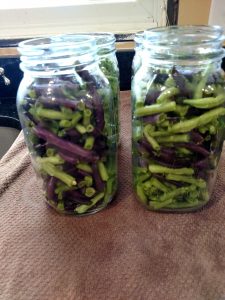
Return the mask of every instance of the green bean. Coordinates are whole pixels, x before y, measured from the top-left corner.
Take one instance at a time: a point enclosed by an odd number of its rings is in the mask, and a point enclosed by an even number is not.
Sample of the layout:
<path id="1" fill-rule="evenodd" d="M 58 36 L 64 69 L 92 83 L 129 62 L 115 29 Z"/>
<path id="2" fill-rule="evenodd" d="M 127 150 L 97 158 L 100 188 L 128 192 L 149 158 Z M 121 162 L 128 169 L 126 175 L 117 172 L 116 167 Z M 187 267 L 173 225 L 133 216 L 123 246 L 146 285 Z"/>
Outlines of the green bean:
<path id="1" fill-rule="evenodd" d="M 87 182 L 84 180 L 81 181 L 77 184 L 78 188 L 83 188 L 87 186 Z"/>
<path id="2" fill-rule="evenodd" d="M 101 178 L 103 181 L 107 181 L 109 178 L 109 176 L 106 168 L 103 162 L 99 161 L 97 164 L 99 173 Z"/>
<path id="3" fill-rule="evenodd" d="M 82 116 L 82 115 L 79 111 L 75 111 L 77 112 L 73 113 L 72 121 L 71 122 L 72 126 L 76 126 L 77 123 L 81 120 Z"/>
<path id="4" fill-rule="evenodd" d="M 170 87 L 175 87 L 176 85 L 176 84 L 172 76 L 169 76 L 165 82 L 165 84 L 164 82 L 165 86 L 169 88 Z"/>
<path id="5" fill-rule="evenodd" d="M 155 164 L 151 164 L 150 166 L 149 164 L 149 171 L 152 173 L 172 174 L 183 175 L 192 175 L 194 174 L 194 170 L 191 168 L 170 168 Z"/>
<path id="6" fill-rule="evenodd" d="M 209 109 L 222 105 L 225 101 L 225 95 L 220 95 L 216 97 L 212 97 L 197 99 L 186 99 L 183 101 L 184 103 L 192 106 L 196 108 L 203 109 Z"/>
<path id="7" fill-rule="evenodd" d="M 196 190 L 196 186 L 193 186 L 191 185 L 187 187 L 183 187 L 177 188 L 177 189 L 170 192 L 166 193 L 162 196 L 159 199 L 160 203 L 161 201 L 163 202 L 168 201 L 166 200 L 172 199 L 172 200 L 177 197 L 194 191 Z"/>
<path id="8" fill-rule="evenodd" d="M 88 136 L 85 141 L 84 148 L 84 149 L 91 150 L 93 148 L 95 139 L 94 138 L 93 136 Z"/>
<path id="9" fill-rule="evenodd" d="M 138 176 L 138 182 L 140 182 L 140 183 L 145 181 L 146 180 L 150 178 L 150 175 L 148 174 L 145 174 Z"/>
<path id="10" fill-rule="evenodd" d="M 112 198 L 113 192 L 113 188 L 115 185 L 115 177 L 114 179 L 113 177 L 109 179 L 106 184 L 106 188 L 105 192 L 104 201 L 105 204 L 109 202 L 109 197 L 111 196 Z"/>
<path id="11" fill-rule="evenodd" d="M 71 187 L 68 186 L 64 184 L 60 184 L 55 190 L 55 193 L 58 195 L 58 199 L 61 200 L 63 199 L 63 192 L 71 190 Z"/>
<path id="12" fill-rule="evenodd" d="M 90 124 L 86 126 L 86 132 L 89 133 L 93 132 L 94 130 L 94 126 L 91 124 Z"/>
<path id="13" fill-rule="evenodd" d="M 168 187 L 167 187 L 156 178 L 152 177 L 149 181 L 146 181 L 150 183 L 150 185 L 151 185 L 162 191 L 166 193 L 169 190 Z M 144 185 L 146 183 L 145 181 Z"/>
<path id="14" fill-rule="evenodd" d="M 65 113 L 58 111 L 50 109 L 48 109 L 39 107 L 36 109 L 36 113 L 38 117 L 50 119 L 57 120 L 71 120 L 72 118 L 72 114 Z"/>
<path id="15" fill-rule="evenodd" d="M 178 142 L 176 143 L 183 142 L 189 142 L 190 140 L 190 136 L 187 134 L 179 134 L 177 135 L 164 136 L 158 137 L 157 136 L 156 141 L 159 143 L 174 143 Z"/>
<path id="16" fill-rule="evenodd" d="M 176 87 L 172 87 L 165 89 L 160 95 L 157 99 L 157 101 L 156 99 L 157 103 L 164 103 L 168 101 L 169 99 L 170 101 L 170 98 L 178 94 L 179 94 L 179 89 Z"/>
<path id="17" fill-rule="evenodd" d="M 84 111 L 85 107 L 85 103 L 81 100 L 77 105 L 77 107 L 80 111 Z"/>
<path id="18" fill-rule="evenodd" d="M 146 125 L 144 128 L 143 132 L 145 137 L 148 142 L 152 147 L 154 150 L 158 151 L 160 150 L 160 146 L 156 140 L 152 137 L 150 136 L 149 132 L 148 128 L 149 130 L 149 125 Z"/>
<path id="19" fill-rule="evenodd" d="M 80 169 L 81 170 L 85 171 L 89 173 L 92 173 L 93 171 L 91 167 L 86 163 L 81 163 L 81 162 L 77 164 L 76 163 L 76 168 Z"/>
<path id="20" fill-rule="evenodd" d="M 162 131 L 155 131 L 151 133 L 152 137 L 156 137 L 167 136 L 171 134 L 167 131 L 169 130 L 163 130 L 165 131 L 160 130 Z"/>
<path id="21" fill-rule="evenodd" d="M 203 126 L 209 123 L 215 119 L 220 116 L 225 115 L 225 108 L 221 107 L 220 108 L 216 108 L 209 111 L 197 117 L 192 118 L 188 120 L 182 121 L 171 126 L 168 131 L 171 133 L 186 132 L 188 132 L 198 127 Z"/>
<path id="22" fill-rule="evenodd" d="M 84 109 L 83 114 L 83 124 L 85 127 L 90 124 L 90 118 L 92 114 L 92 111 L 89 109 Z"/>
<path id="23" fill-rule="evenodd" d="M 187 156 L 192 154 L 192 150 L 191 152 L 190 150 L 183 147 L 178 147 L 177 149 L 177 153 L 182 155 Z"/>
<path id="24" fill-rule="evenodd" d="M 70 187 L 75 186 L 77 183 L 75 178 L 61 170 L 54 166 L 53 164 L 49 163 L 42 163 L 41 165 L 41 169 L 47 173 L 48 175 L 53 176 L 57 178 L 66 184 Z"/>
<path id="25" fill-rule="evenodd" d="M 146 196 L 145 195 L 145 194 L 141 185 L 139 184 L 137 184 L 136 187 L 137 196 L 138 196 L 140 200 L 143 204 L 147 204 L 148 201 Z"/>
<path id="26" fill-rule="evenodd" d="M 203 92 L 203 90 L 205 87 L 207 80 L 208 77 L 207 74 L 209 72 L 209 68 L 207 68 L 203 73 L 201 79 L 197 85 L 194 92 L 194 98 L 197 99 L 202 98 Z"/>
<path id="27" fill-rule="evenodd" d="M 166 174 L 166 179 L 176 181 L 188 183 L 198 186 L 200 188 L 206 188 L 206 183 L 203 179 L 199 179 L 191 177 L 179 175 L 169 174 L 167 176 Z"/>
<path id="28" fill-rule="evenodd" d="M 43 164 L 44 163 L 50 163 L 54 165 L 59 165 L 64 163 L 64 160 L 57 154 L 53 156 L 43 157 L 37 157 L 36 161 L 39 163 Z"/>
<path id="29" fill-rule="evenodd" d="M 92 187 L 87 187 L 85 190 L 85 196 L 88 197 L 93 197 L 96 192 L 96 190 Z"/>
<path id="30" fill-rule="evenodd" d="M 180 105 L 176 105 L 176 110 L 175 111 L 179 116 L 184 117 L 187 113 L 189 109 L 189 107 L 188 106 Z"/>
<path id="31" fill-rule="evenodd" d="M 72 123 L 72 121 L 66 120 L 60 120 L 59 125 L 60 127 L 69 128 L 73 126 Z"/>
<path id="32" fill-rule="evenodd" d="M 50 157 L 50 156 L 54 156 L 56 154 L 56 150 L 53 148 L 48 148 L 46 151 L 46 155 Z"/>
<path id="33" fill-rule="evenodd" d="M 61 211 L 64 211 L 64 202 L 63 201 L 59 201 L 57 205 L 57 209 Z"/>
<path id="34" fill-rule="evenodd" d="M 85 176 L 84 179 L 85 182 L 87 187 L 91 187 L 93 183 L 93 177 L 91 176 Z"/>
<path id="35" fill-rule="evenodd" d="M 162 104 L 154 104 L 147 106 L 141 107 L 136 109 L 135 114 L 136 117 L 141 117 L 155 114 L 160 113 L 174 111 L 176 110 L 176 102 L 173 101 L 168 103 Z"/>
<path id="36" fill-rule="evenodd" d="M 30 98 L 35 99 L 37 98 L 37 94 L 36 94 L 35 90 L 31 90 L 33 89 L 29 90 L 28 94 Z"/>
<path id="37" fill-rule="evenodd" d="M 207 203 L 208 199 L 207 201 L 196 201 L 196 203 L 195 204 L 191 202 L 175 202 L 167 205 L 167 208 L 176 209 L 189 208 L 193 208 L 193 206 L 197 207 L 199 204 L 199 206 L 203 206 L 203 204 Z"/>
<path id="38" fill-rule="evenodd" d="M 75 127 L 78 132 L 82 134 L 85 134 L 87 132 L 85 127 L 83 125 L 79 124 L 78 123 Z"/>
<path id="39" fill-rule="evenodd" d="M 88 204 L 83 204 L 76 207 L 74 211 L 79 214 L 85 213 L 88 210 L 92 207 L 99 201 L 104 197 L 104 192 L 102 192 L 98 194 L 89 201 L 92 203 Z"/>
<path id="40" fill-rule="evenodd" d="M 150 201 L 150 207 L 153 207 L 155 209 L 159 209 L 167 206 L 172 203 L 173 199 L 169 199 L 167 200 L 162 202 L 154 201 Z"/>

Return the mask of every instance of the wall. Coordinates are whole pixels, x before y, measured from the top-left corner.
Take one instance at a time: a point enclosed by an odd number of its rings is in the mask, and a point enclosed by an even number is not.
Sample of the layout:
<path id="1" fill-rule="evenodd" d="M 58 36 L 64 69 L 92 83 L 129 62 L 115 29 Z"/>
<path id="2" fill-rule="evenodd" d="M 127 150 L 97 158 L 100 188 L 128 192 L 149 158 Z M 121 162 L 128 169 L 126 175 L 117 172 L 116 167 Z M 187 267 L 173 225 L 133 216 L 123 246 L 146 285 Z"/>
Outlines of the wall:
<path id="1" fill-rule="evenodd" d="M 179 3 L 178 24 L 181 25 L 186 25 L 190 24 L 195 25 L 207 25 L 208 23 L 209 15 L 211 4 L 211 0 L 180 0 Z"/>

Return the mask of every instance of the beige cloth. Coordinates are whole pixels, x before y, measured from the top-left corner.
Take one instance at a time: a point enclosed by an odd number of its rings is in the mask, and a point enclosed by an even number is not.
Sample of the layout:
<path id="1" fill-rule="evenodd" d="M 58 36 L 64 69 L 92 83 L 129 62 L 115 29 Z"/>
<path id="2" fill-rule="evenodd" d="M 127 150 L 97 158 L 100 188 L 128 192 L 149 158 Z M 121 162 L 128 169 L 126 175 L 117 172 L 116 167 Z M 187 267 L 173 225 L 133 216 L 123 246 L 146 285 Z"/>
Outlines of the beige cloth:
<path id="1" fill-rule="evenodd" d="M 60 215 L 47 207 L 41 194 L 41 185 L 37 180 L 30 164 L 28 153 L 21 134 L 0 163 L 0 300 L 41 300 L 62 299 L 89 300 L 115 299 L 127 300 L 225 300 L 225 178 L 224 174 L 225 156 L 224 152 L 221 161 L 217 181 L 212 200 L 214 204 L 197 213 L 180 214 L 147 212 L 135 199 L 131 184 L 130 99 L 129 93 L 123 91 L 121 102 L 121 125 L 122 133 L 119 166 L 119 177 L 120 187 L 116 199 L 110 207 L 94 215 L 80 218 Z"/>

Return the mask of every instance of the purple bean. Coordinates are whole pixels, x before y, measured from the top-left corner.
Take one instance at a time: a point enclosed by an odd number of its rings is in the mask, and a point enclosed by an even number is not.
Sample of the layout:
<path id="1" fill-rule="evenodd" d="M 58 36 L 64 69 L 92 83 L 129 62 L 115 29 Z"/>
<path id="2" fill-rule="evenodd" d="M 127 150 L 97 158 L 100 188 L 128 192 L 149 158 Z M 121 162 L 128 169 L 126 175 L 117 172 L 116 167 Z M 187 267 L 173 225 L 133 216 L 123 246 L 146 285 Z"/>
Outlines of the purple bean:
<path id="1" fill-rule="evenodd" d="M 42 83 L 43 82 L 39 80 L 39 82 L 36 82 L 32 87 L 39 98 L 39 96 L 45 96 L 49 97 L 49 96 L 53 97 L 53 96 L 57 97 L 61 97 L 64 96 L 63 91 L 63 89 L 66 89 L 75 92 L 79 88 L 78 84 L 73 83 L 69 81 L 62 80 L 60 81 L 58 80 L 54 82 L 50 81 L 52 80 L 45 81 Z"/>
<path id="2" fill-rule="evenodd" d="M 196 131 L 191 131 L 190 134 L 191 139 L 194 143 L 198 145 L 203 143 L 204 141 L 204 139 L 200 133 Z"/>
<path id="3" fill-rule="evenodd" d="M 154 78 L 153 82 L 157 84 L 161 84 L 163 85 L 167 79 L 168 78 L 168 74 L 164 73 L 160 73 L 160 71 L 156 71 L 158 72 L 154 74 Z"/>
<path id="4" fill-rule="evenodd" d="M 146 139 L 142 138 L 143 139 L 140 139 L 138 143 L 140 144 L 138 145 L 140 145 L 150 153 L 153 154 L 153 150 L 152 146 L 148 143 Z"/>
<path id="5" fill-rule="evenodd" d="M 179 88 L 180 92 L 181 95 L 185 97 L 191 98 L 192 94 L 192 92 L 187 88 L 186 84 L 186 80 L 184 76 L 179 72 L 175 69 L 175 66 L 172 71 L 172 76 L 175 82 L 177 87 Z"/>
<path id="6" fill-rule="evenodd" d="M 139 166 L 145 168 L 147 168 L 149 165 L 149 163 L 148 159 L 141 157 L 139 157 Z"/>
<path id="7" fill-rule="evenodd" d="M 51 200 L 56 201 L 56 196 L 54 191 L 55 189 L 55 187 L 57 180 L 56 178 L 52 176 L 48 181 L 47 186 L 47 196 L 48 200 Z"/>
<path id="8" fill-rule="evenodd" d="M 142 145 L 139 143 L 137 143 L 137 149 L 140 154 L 148 154 L 148 152 L 146 148 Z"/>
<path id="9" fill-rule="evenodd" d="M 38 122 L 37 122 L 33 116 L 33 115 L 28 112 L 25 112 L 25 115 L 27 118 L 28 119 L 33 123 L 34 123 L 36 126 Z"/>
<path id="10" fill-rule="evenodd" d="M 190 164 L 190 162 L 186 160 L 179 160 L 175 158 L 173 158 L 169 161 L 166 162 L 161 159 L 163 158 L 159 156 L 158 158 L 156 157 L 153 158 L 155 162 L 156 162 L 161 165 L 171 168 L 180 168 L 185 166 L 189 166 Z"/>
<path id="11" fill-rule="evenodd" d="M 153 115 L 145 117 L 142 118 L 143 122 L 146 123 L 154 124 L 158 122 L 160 117 L 160 114 L 157 114 Z"/>
<path id="12" fill-rule="evenodd" d="M 105 187 L 104 183 L 101 178 L 99 174 L 97 165 L 98 164 L 94 163 L 92 164 L 93 176 L 95 183 L 96 189 L 99 191 L 103 191 L 104 189 L 104 185 Z"/>
<path id="13" fill-rule="evenodd" d="M 176 158 L 176 155 L 175 150 L 168 148 L 162 148 L 158 155 L 155 154 L 151 146 L 145 139 L 141 139 L 139 142 L 138 147 L 139 152 L 142 154 L 146 152 L 147 149 L 147 152 L 152 158 L 153 159 L 160 164 L 169 167 L 180 167 L 187 166 L 190 164 L 189 159 L 180 159 Z"/>
<path id="14" fill-rule="evenodd" d="M 195 168 L 204 169 L 208 169 L 209 167 L 209 162 L 208 158 L 204 158 L 204 159 L 198 161 L 194 163 L 193 162 L 193 167 Z"/>
<path id="15" fill-rule="evenodd" d="M 69 198 L 68 199 L 75 204 L 77 203 L 82 204 L 87 204 L 90 200 L 90 199 L 83 195 L 78 191 L 72 190 L 73 191 L 69 191 L 65 193 L 65 199 Z"/>
<path id="16" fill-rule="evenodd" d="M 196 152 L 206 157 L 210 155 L 210 152 L 204 148 L 198 145 L 191 143 L 180 143 L 176 145 L 179 147 L 183 147 L 188 149 L 194 152 Z"/>
<path id="17" fill-rule="evenodd" d="M 167 117 L 167 119 L 170 123 L 174 124 L 172 123 L 176 123 L 180 121 L 180 117 Z"/>
<path id="18" fill-rule="evenodd" d="M 78 163 L 79 159 L 75 156 L 73 155 L 69 152 L 61 150 L 61 152 L 59 149 L 58 153 L 62 158 L 64 160 L 67 162 L 71 163 L 72 164 Z"/>
<path id="19" fill-rule="evenodd" d="M 34 133 L 40 138 L 44 139 L 45 140 L 50 144 L 54 145 L 55 146 L 61 150 L 64 150 L 69 152 L 76 156 L 89 162 L 97 161 L 100 158 L 92 151 L 84 149 L 80 146 L 59 138 L 54 134 L 43 128 L 38 126 L 37 126 L 33 128 Z"/>
<path id="20" fill-rule="evenodd" d="M 45 97 L 43 96 L 38 98 L 38 102 L 42 104 L 46 107 L 64 106 L 64 107 L 73 109 L 77 108 L 78 101 L 71 100 L 63 98 L 53 97 Z"/>
<path id="21" fill-rule="evenodd" d="M 184 183 L 182 182 L 173 181 L 166 179 L 165 178 L 163 175 L 158 174 L 154 174 L 153 178 L 154 177 L 163 182 L 164 183 L 169 183 L 174 185 L 178 187 L 180 187 L 184 185 Z"/>
<path id="22" fill-rule="evenodd" d="M 101 135 L 101 132 L 96 126 L 93 131 L 90 133 L 95 137 L 97 137 Z"/>
<path id="23" fill-rule="evenodd" d="M 176 161 L 176 155 L 175 150 L 167 148 L 163 148 L 163 150 L 162 148 L 158 157 L 159 159 L 164 161 L 165 162 L 172 163 L 175 159 Z"/>
<path id="24" fill-rule="evenodd" d="M 149 89 L 146 96 L 145 101 L 145 105 L 150 105 L 155 103 L 157 98 L 158 98 L 161 92 L 157 90 L 151 89 Z"/>
<path id="25" fill-rule="evenodd" d="M 70 136 L 71 137 L 75 137 L 80 138 L 81 134 L 75 129 L 69 128 L 71 129 L 67 129 L 66 132 L 66 134 Z"/>
<path id="26" fill-rule="evenodd" d="M 90 91 L 91 91 L 93 103 L 95 111 L 94 113 L 95 113 L 96 126 L 101 132 L 104 128 L 105 123 L 104 118 L 104 111 L 102 103 L 100 97 L 97 92 L 95 88 L 93 87 L 91 87 Z"/>

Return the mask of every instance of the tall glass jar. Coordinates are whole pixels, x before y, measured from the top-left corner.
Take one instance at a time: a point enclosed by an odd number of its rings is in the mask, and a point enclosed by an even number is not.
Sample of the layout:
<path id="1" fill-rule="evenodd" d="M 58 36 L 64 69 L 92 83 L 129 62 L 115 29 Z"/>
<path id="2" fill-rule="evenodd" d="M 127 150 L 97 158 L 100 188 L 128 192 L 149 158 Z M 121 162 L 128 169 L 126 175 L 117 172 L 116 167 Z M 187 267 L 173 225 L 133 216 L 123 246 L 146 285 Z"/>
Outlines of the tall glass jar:
<path id="1" fill-rule="evenodd" d="M 181 27 L 174 26 L 170 27 L 152 29 L 145 32 L 145 38 L 142 65 L 135 75 L 132 82 L 133 118 L 133 180 L 135 192 L 138 200 L 149 210 L 164 211 L 192 211 L 203 207 L 209 200 L 212 193 L 218 162 L 220 158 L 224 138 L 225 120 L 225 92 L 224 73 L 221 69 L 221 60 L 224 55 L 222 44 L 224 39 L 222 27 L 214 26 L 187 26 Z"/>
<path id="2" fill-rule="evenodd" d="M 132 63 L 132 74 L 134 75 L 141 66 L 142 56 L 143 45 L 144 35 L 144 31 L 141 31 L 136 33 L 134 38 L 135 44 L 135 54 Z"/>
<path id="3" fill-rule="evenodd" d="M 19 44 L 19 50 L 21 54 L 21 68 L 24 72 L 24 77 L 19 87 L 17 98 L 17 107 L 26 142 L 30 152 L 33 165 L 38 175 L 42 180 L 47 203 L 59 212 L 78 215 L 84 215 L 96 212 L 104 208 L 112 199 L 116 191 L 117 175 L 117 147 L 114 136 L 114 118 L 112 111 L 114 106 L 111 89 L 106 78 L 99 68 L 96 56 L 96 44 L 94 39 L 90 37 L 77 35 L 72 37 L 62 36 L 29 40 Z"/>

